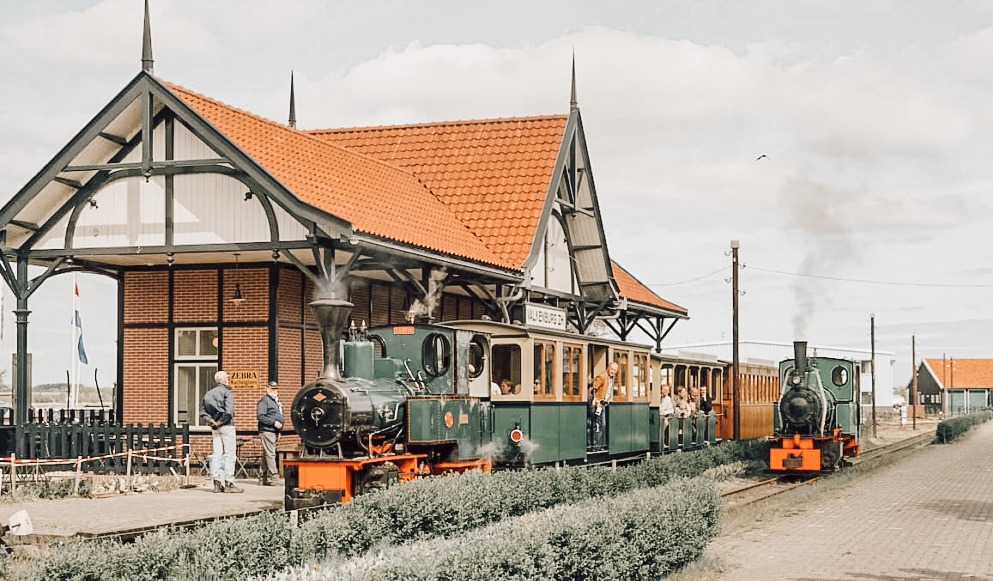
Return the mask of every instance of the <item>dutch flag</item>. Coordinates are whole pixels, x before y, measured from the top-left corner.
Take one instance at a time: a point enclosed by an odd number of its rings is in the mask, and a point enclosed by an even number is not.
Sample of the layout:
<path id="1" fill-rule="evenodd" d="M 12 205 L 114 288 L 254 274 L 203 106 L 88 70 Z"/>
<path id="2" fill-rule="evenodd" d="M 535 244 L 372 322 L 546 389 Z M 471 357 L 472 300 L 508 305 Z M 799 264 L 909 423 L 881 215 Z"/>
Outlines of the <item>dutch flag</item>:
<path id="1" fill-rule="evenodd" d="M 73 283 L 74 289 L 73 301 L 74 321 L 74 331 L 77 335 L 77 352 L 79 360 L 82 364 L 88 364 L 88 359 L 85 350 L 83 340 L 80 310 L 80 295 L 78 287 L 74 279 Z"/>

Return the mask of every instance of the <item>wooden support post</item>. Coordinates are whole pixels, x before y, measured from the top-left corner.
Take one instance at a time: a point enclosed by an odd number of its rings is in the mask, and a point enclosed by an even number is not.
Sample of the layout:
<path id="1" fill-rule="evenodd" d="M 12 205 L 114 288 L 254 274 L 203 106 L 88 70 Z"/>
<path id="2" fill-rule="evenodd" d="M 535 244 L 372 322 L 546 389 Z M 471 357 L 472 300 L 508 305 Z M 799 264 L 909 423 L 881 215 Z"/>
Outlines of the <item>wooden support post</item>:
<path id="1" fill-rule="evenodd" d="M 16 495 L 16 455 L 12 452 L 10 456 L 11 468 L 11 495 L 14 496 Z"/>
<path id="2" fill-rule="evenodd" d="M 82 461 L 81 456 L 77 456 L 75 475 L 73 490 L 73 494 L 74 496 L 78 495 L 80 482 L 81 478 L 81 469 Z"/>
<path id="3" fill-rule="evenodd" d="M 132 458 L 133 452 L 129 447 L 127 455 L 126 470 L 126 487 L 130 492 L 131 486 Z"/>

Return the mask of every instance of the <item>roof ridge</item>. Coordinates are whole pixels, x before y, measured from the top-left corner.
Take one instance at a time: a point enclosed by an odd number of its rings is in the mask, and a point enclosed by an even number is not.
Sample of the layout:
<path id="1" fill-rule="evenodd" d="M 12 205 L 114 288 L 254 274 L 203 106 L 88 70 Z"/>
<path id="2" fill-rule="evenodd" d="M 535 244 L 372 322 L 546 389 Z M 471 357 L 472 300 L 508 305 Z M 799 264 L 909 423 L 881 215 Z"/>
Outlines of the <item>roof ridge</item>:
<path id="1" fill-rule="evenodd" d="M 407 124 L 378 125 L 332 128 L 323 128 L 303 130 L 307 133 L 313 135 L 317 134 L 351 132 L 378 131 L 393 129 L 405 129 L 448 126 L 490 124 L 527 121 L 540 121 L 568 119 L 568 114 L 550 114 L 542 115 L 518 117 L 448 120 Z"/>

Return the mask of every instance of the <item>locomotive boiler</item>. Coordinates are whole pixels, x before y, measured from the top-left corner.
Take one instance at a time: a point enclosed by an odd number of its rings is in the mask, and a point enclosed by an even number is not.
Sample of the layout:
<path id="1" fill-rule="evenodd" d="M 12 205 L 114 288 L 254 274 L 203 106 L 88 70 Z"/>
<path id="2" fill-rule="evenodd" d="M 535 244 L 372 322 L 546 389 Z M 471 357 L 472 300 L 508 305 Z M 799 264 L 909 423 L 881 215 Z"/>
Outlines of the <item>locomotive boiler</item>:
<path id="1" fill-rule="evenodd" d="M 794 346 L 794 358 L 782 361 L 779 366 L 781 393 L 774 412 L 774 433 L 770 450 L 769 469 L 778 472 L 813 472 L 828 471 L 839 467 L 844 457 L 858 456 L 860 452 L 859 443 L 859 378 L 861 370 L 855 362 L 843 359 L 823 357 L 807 357 L 807 342 L 795 341 Z"/>
<path id="2" fill-rule="evenodd" d="M 490 463 L 480 458 L 486 411 L 478 393 L 488 373 L 488 342 L 483 334 L 433 325 L 403 325 L 373 329 L 349 327 L 346 340 L 342 343 L 353 305 L 343 299 L 317 299 L 310 304 L 321 333 L 323 348 L 323 369 L 317 380 L 301 388 L 295 397 L 288 415 L 301 442 L 299 457 L 284 462 L 286 509 L 298 509 L 351 500 L 354 496 L 426 474 L 473 469 L 490 470 Z"/>

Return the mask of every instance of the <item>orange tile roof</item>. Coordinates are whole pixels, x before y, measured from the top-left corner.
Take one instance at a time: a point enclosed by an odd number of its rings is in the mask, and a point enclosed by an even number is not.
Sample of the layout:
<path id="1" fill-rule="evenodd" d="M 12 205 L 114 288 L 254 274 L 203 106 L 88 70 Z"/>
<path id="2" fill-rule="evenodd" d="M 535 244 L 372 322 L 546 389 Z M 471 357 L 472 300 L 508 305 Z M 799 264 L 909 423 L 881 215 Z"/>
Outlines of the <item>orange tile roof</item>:
<path id="1" fill-rule="evenodd" d="M 472 260 L 517 270 L 521 263 L 494 252 L 475 235 L 413 175 L 395 166 L 277 123 L 270 121 L 171 84 L 165 84 L 169 89 L 305 203 L 350 222 L 357 231 Z"/>
<path id="2" fill-rule="evenodd" d="M 612 273 L 619 290 L 621 296 L 629 300 L 661 308 L 685 315 L 689 314 L 687 309 L 674 304 L 661 298 L 614 261 L 611 261 Z"/>
<path id="3" fill-rule="evenodd" d="M 925 360 L 939 382 L 947 388 L 993 388 L 993 359 L 929 358 Z"/>
<path id="4" fill-rule="evenodd" d="M 411 125 L 314 130 L 309 133 L 323 140 L 395 165 L 415 175 L 473 233 L 502 260 L 520 268 L 531 250 L 558 154 L 562 144 L 568 116 L 550 116 L 458 121 Z"/>

